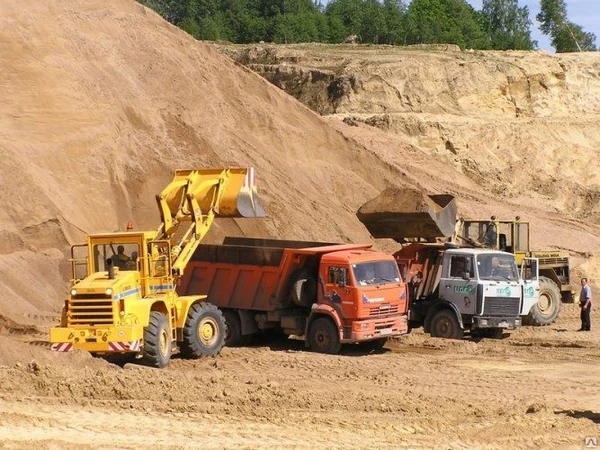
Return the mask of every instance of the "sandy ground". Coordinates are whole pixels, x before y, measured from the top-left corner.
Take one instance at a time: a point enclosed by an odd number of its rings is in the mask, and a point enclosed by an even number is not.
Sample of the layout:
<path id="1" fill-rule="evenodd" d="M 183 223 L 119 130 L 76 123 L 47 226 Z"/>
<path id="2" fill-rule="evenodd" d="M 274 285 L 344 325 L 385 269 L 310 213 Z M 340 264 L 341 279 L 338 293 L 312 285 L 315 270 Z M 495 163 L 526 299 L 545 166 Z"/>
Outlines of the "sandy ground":
<path id="1" fill-rule="evenodd" d="M 20 349 L 17 363 L 0 366 L 0 448 L 191 448 L 530 448 L 582 448 L 585 436 L 600 437 L 600 402 L 598 376 L 600 334 L 597 329 L 589 333 L 575 332 L 579 325 L 576 305 L 566 305 L 558 323 L 546 328 L 524 327 L 506 334 L 502 340 L 452 341 L 432 338 L 419 331 L 388 343 L 382 352 L 368 355 L 355 346 L 347 347 L 337 356 L 314 354 L 305 350 L 302 341 L 258 342 L 247 348 L 226 348 L 217 359 L 189 360 L 175 358 L 167 369 L 155 370 L 128 363 L 121 367 L 79 352 L 67 355 L 51 353 L 35 342 L 44 335 L 8 331 L 3 338 L 4 360 L 9 345 Z M 25 362 L 24 351 L 31 352 L 31 362 Z"/>
<path id="2" fill-rule="evenodd" d="M 557 323 L 547 328 L 521 328 L 500 341 L 448 341 L 433 339 L 419 332 L 388 343 L 383 353 L 367 354 L 352 346 L 336 357 L 306 352 L 301 341 L 259 342 L 248 348 L 226 348 L 217 359 L 192 361 L 175 358 L 165 370 L 155 370 L 128 363 L 121 367 L 81 352 L 54 354 L 47 349 L 47 330 L 56 320 L 69 287 L 69 246 L 83 241 L 87 233 L 119 230 L 131 219 L 138 229 L 157 229 L 155 195 L 168 182 L 175 168 L 256 166 L 261 201 L 271 218 L 259 222 L 231 221 L 215 225 L 208 236 L 212 243 L 227 235 L 367 243 L 370 237 L 355 215 L 359 206 L 388 186 L 401 186 L 455 194 L 466 216 L 522 216 L 532 221 L 532 247 L 568 250 L 573 259 L 575 277 L 587 273 L 595 293 L 600 279 L 597 171 L 591 163 L 597 155 L 600 84 L 598 55 L 567 55 L 558 60 L 546 55 L 445 54 L 414 52 L 383 64 L 381 49 L 369 48 L 379 71 L 357 62 L 347 65 L 362 80 L 358 90 L 348 90 L 332 112 L 356 119 L 323 118 L 259 76 L 222 55 L 214 46 L 198 42 L 137 3 L 129 0 L 1 1 L 0 5 L 0 58 L 0 274 L 0 448 L 419 448 L 582 448 L 585 436 L 600 436 L 600 404 L 598 375 L 600 332 L 578 333 L 577 307 L 566 304 Z M 444 79 L 435 78 L 440 64 L 429 59 L 445 62 Z M 398 246 L 377 243 L 392 252 Z"/>

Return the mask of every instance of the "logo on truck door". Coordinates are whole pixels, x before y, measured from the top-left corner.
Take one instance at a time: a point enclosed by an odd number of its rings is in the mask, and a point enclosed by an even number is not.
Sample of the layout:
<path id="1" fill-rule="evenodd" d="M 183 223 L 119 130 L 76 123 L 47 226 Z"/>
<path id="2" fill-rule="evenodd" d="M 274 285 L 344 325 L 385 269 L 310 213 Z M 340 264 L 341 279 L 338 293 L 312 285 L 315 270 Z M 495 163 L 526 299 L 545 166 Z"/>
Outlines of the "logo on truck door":
<path id="1" fill-rule="evenodd" d="M 464 286 L 454 286 L 454 291 L 459 294 L 469 295 L 473 295 L 475 292 L 475 287 L 472 285 L 466 285 Z"/>

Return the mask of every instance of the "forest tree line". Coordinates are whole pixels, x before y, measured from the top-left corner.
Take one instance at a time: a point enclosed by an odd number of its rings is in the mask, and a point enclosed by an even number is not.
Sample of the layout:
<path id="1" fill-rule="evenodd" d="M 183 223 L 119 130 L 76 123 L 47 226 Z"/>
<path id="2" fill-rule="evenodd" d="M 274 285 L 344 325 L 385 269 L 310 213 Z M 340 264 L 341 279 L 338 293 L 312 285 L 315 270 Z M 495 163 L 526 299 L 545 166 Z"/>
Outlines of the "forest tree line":
<path id="1" fill-rule="evenodd" d="M 159 13 L 166 19 L 198 39 L 227 41 L 235 43 L 254 43 L 258 42 L 291 43 L 310 42 L 341 43 L 349 36 L 354 36 L 356 43 L 400 45 L 423 44 L 455 44 L 464 49 L 535 50 L 538 43 L 531 38 L 532 20 L 527 6 L 519 6 L 518 0 L 483 0 L 481 11 L 476 10 L 465 0 L 332 0 L 326 3 L 310 0 L 138 0 Z M 565 0 L 540 0 L 540 13 L 536 16 L 542 32 L 550 37 L 551 43 L 557 52 L 595 51 L 595 36 L 568 19 Z"/>

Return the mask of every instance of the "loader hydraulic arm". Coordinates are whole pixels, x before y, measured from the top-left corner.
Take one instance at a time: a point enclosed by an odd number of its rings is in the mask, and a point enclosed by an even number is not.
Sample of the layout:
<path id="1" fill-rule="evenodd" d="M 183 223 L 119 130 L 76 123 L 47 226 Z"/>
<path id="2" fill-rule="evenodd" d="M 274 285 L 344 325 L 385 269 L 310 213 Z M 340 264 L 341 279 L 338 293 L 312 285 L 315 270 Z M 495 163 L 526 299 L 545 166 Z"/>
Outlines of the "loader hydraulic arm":
<path id="1" fill-rule="evenodd" d="M 220 169 L 186 170 L 176 171 L 175 176 L 171 183 L 156 197 L 161 217 L 161 223 L 156 232 L 155 240 L 167 240 L 171 242 L 171 264 L 174 276 L 181 276 L 186 266 L 200 242 L 209 230 L 215 217 L 267 217 L 259 202 L 255 185 L 253 168 L 225 168 Z M 182 229 L 181 224 L 189 221 L 188 229 Z"/>

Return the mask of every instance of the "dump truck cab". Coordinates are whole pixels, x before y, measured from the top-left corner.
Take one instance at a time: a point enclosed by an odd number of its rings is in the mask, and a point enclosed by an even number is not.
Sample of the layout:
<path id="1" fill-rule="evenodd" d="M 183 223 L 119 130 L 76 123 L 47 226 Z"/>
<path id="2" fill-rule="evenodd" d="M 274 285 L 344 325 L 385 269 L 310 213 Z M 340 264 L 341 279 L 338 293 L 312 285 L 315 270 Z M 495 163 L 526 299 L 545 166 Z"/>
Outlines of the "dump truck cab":
<path id="1" fill-rule="evenodd" d="M 405 247 L 395 254 L 396 261 L 409 280 L 410 303 L 409 320 L 412 327 L 422 327 L 433 336 L 460 339 L 466 329 L 476 333 L 480 330 L 489 330 L 494 334 L 500 334 L 502 329 L 517 327 L 522 323 L 520 317 L 523 299 L 523 286 L 513 254 L 484 249 L 461 248 L 440 244 L 412 244 Z"/>
<path id="2" fill-rule="evenodd" d="M 407 313 L 408 301 L 406 287 L 401 278 L 394 258 L 378 252 L 363 250 L 346 250 L 323 254 L 320 261 L 319 280 L 323 280 L 323 288 L 319 290 L 318 302 L 313 307 L 313 316 L 307 325 L 307 334 L 310 335 L 310 326 L 319 311 L 328 311 L 338 326 L 341 342 L 359 342 L 394 335 L 404 334 L 407 330 L 406 317 L 398 314 Z M 388 320 L 380 320 L 387 316 Z"/>

